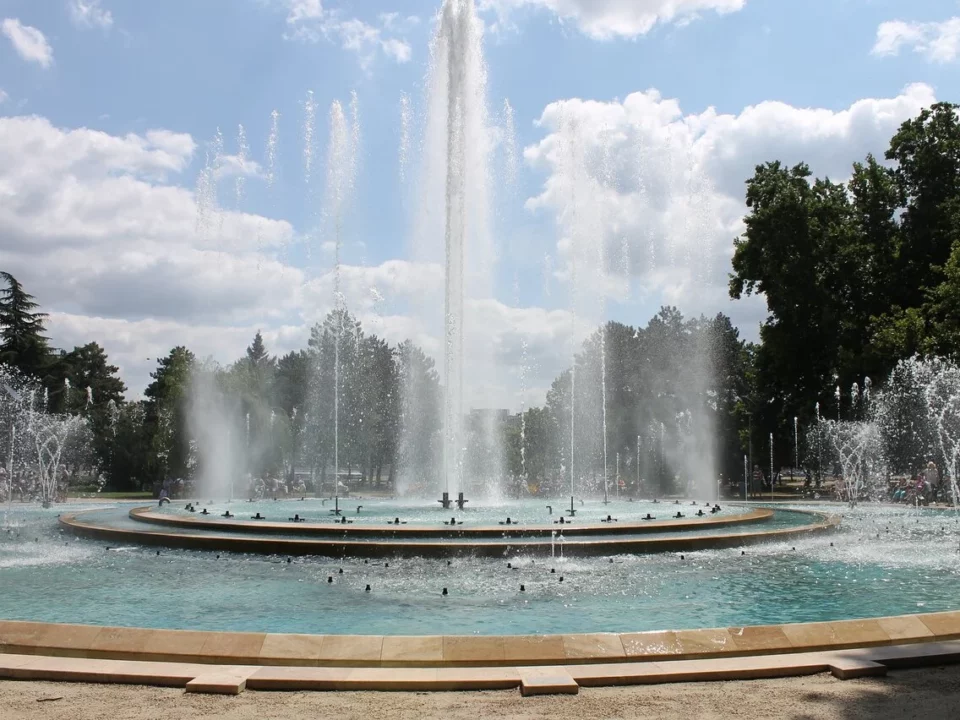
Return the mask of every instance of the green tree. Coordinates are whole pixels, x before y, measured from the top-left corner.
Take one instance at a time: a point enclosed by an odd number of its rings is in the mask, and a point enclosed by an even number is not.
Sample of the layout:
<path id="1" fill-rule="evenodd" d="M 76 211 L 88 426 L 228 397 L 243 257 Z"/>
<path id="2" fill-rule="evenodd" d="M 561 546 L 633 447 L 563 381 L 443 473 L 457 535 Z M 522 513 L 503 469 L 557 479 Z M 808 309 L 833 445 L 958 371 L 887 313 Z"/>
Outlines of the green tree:
<path id="1" fill-rule="evenodd" d="M 111 401 L 118 403 L 123 403 L 126 386 L 118 376 L 119 368 L 111 364 L 103 348 L 96 341 L 75 348 L 61 357 L 62 372 L 70 382 L 70 397 L 65 399 L 63 407 L 66 412 L 85 413 L 103 409 Z"/>
<path id="2" fill-rule="evenodd" d="M 918 117 L 904 122 L 891 141 L 885 158 L 896 163 L 896 177 L 905 206 L 901 218 L 902 234 L 898 256 L 897 303 L 901 308 L 918 307 L 924 302 L 924 293 L 943 281 L 943 269 L 960 234 L 956 221 L 960 204 L 960 106 L 950 103 L 939 103 L 921 111 Z"/>
<path id="3" fill-rule="evenodd" d="M 119 404 L 109 402 L 102 415 L 98 415 L 94 429 L 94 449 L 98 459 L 99 470 L 107 480 L 105 489 L 113 491 L 138 491 L 150 489 L 154 479 L 152 464 L 154 450 L 146 423 L 146 403 L 138 402 Z"/>
<path id="4" fill-rule="evenodd" d="M 52 361 L 48 340 L 44 335 L 46 314 L 36 310 L 39 306 L 32 295 L 26 292 L 20 282 L 9 272 L 0 272 L 0 280 L 6 283 L 6 288 L 0 291 L 0 362 L 16 368 L 26 374 L 42 380 L 46 378 Z"/>
<path id="5" fill-rule="evenodd" d="M 144 391 L 146 399 L 144 419 L 151 450 L 150 466 L 153 482 L 161 482 L 167 478 L 186 478 L 190 476 L 191 459 L 190 440 L 187 418 L 187 405 L 190 377 L 196 362 L 194 354 L 182 345 L 171 350 L 167 356 L 159 359 L 157 369 L 150 374 L 153 380 Z"/>

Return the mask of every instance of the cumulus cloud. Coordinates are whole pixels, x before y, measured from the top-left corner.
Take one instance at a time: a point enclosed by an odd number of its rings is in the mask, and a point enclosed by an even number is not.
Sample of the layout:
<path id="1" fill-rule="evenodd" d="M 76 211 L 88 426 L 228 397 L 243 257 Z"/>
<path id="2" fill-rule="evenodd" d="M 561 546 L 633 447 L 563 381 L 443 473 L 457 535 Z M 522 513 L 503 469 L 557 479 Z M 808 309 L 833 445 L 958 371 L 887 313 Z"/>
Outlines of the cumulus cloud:
<path id="1" fill-rule="evenodd" d="M 236 359 L 259 328 L 274 353 L 305 346 L 309 326 L 323 318 L 333 305 L 332 273 L 312 274 L 285 261 L 287 247 L 300 239 L 290 223 L 221 207 L 209 208 L 211 223 L 201 232 L 197 197 L 180 184 L 198 148 L 192 136 L 161 129 L 119 136 L 84 128 L 63 130 L 42 117 L 0 117 L 0 267 L 18 277 L 51 313 L 49 332 L 55 345 L 68 348 L 94 339 L 102 343 L 117 362 L 134 395 L 142 391 L 155 358 L 184 343 L 200 355 L 226 362 Z M 440 268 L 392 259 L 374 267 L 343 266 L 341 286 L 349 306 L 370 329 L 395 342 L 411 337 L 434 351 L 439 349 L 427 329 L 394 308 L 425 289 L 443 286 Z M 251 168 L 238 162 L 225 165 L 253 177 Z M 228 197 L 233 187 L 221 188 Z"/>
<path id="2" fill-rule="evenodd" d="M 654 90 L 634 93 L 619 101 L 564 100 L 547 105 L 537 122 L 542 137 L 524 151 L 526 160 L 544 178 L 540 191 L 526 201 L 530 211 L 557 221 L 554 279 L 568 285 L 576 279 L 583 301 L 568 308 L 514 307 L 491 297 L 472 297 L 467 303 L 468 327 L 483 329 L 466 335 L 467 358 L 483 358 L 479 371 L 469 373 L 468 406 L 516 408 L 520 391 L 526 403 L 541 402 L 550 382 L 566 365 L 574 347 L 603 316 L 593 312 L 593 298 L 627 299 L 637 309 L 675 303 L 687 314 L 726 312 L 744 329 L 764 318 L 763 299 L 729 302 L 725 286 L 733 239 L 742 229 L 744 179 L 764 160 L 809 161 L 815 174 L 844 179 L 852 162 L 872 151 L 880 156 L 897 125 L 937 99 L 929 85 L 911 85 L 895 97 L 862 100 L 840 110 L 801 108 L 769 101 L 727 115 L 708 109 L 693 114 Z M 237 358 L 259 328 L 273 353 L 304 346 L 310 325 L 321 320 L 333 305 L 334 274 L 317 261 L 310 268 L 291 265 L 286 248 L 305 239 L 287 222 L 233 209 L 233 181 L 218 189 L 226 201 L 206 207 L 209 222 L 201 229 L 197 196 L 184 185 L 198 149 L 193 136 L 164 129 L 117 136 L 86 128 L 62 129 L 40 117 L 0 117 L 0 267 L 15 274 L 51 313 L 50 335 L 61 348 L 98 339 L 118 363 L 134 394 L 142 391 L 156 359 L 178 343 L 225 363 Z M 395 344 L 410 337 L 441 361 L 443 273 L 439 263 L 397 258 L 369 267 L 344 264 L 339 285 L 349 309 L 373 332 Z M 230 167 L 256 183 L 260 173 L 238 161 Z"/>
<path id="3" fill-rule="evenodd" d="M 36 28 L 22 24 L 17 18 L 8 18 L 3 20 L 0 28 L 5 36 L 9 39 L 17 53 L 26 61 L 36 63 L 45 69 L 50 67 L 53 63 L 53 49 L 42 32 Z"/>
<path id="4" fill-rule="evenodd" d="M 894 21 L 884 22 L 878 27 L 876 41 L 871 53 L 880 56 L 897 56 L 905 48 L 921 55 L 930 62 L 947 63 L 956 60 L 960 54 L 960 17 L 954 17 L 941 22 L 916 22 Z"/>
<path id="5" fill-rule="evenodd" d="M 563 22 L 573 23 L 578 29 L 590 37 L 599 40 L 610 40 L 616 38 L 634 38 L 649 33 L 657 24 L 685 23 L 697 18 L 705 11 L 724 13 L 739 11 L 745 6 L 746 0 L 481 0 L 480 7 L 494 11 L 501 26 L 509 24 L 511 13 L 521 8 L 530 8 L 547 10 L 553 13 Z"/>
<path id="6" fill-rule="evenodd" d="M 112 363 L 118 366 L 122 377 L 128 386 L 128 397 L 137 398 L 151 381 L 150 374 L 156 367 L 158 359 L 167 355 L 174 346 L 181 345 L 188 347 L 200 358 L 211 358 L 222 363 L 240 357 L 259 329 L 263 333 L 265 342 L 272 352 L 281 353 L 302 347 L 308 339 L 303 327 L 280 326 L 268 329 L 256 324 L 228 326 L 217 324 L 190 323 L 167 319 L 146 318 L 137 320 L 60 312 L 52 312 L 48 319 L 48 332 L 61 347 L 71 347 L 87 343 L 94 339 L 106 349 Z"/>
<path id="7" fill-rule="evenodd" d="M 290 28 L 287 38 L 310 42 L 325 40 L 337 43 L 344 49 L 355 53 L 363 69 L 368 72 L 379 53 L 398 63 L 407 63 L 412 57 L 412 48 L 402 36 L 419 22 L 418 18 L 411 16 L 404 17 L 395 12 L 379 14 L 376 26 L 354 17 L 345 17 L 339 9 L 329 9 L 319 0 L 280 0 L 280 4 L 287 12 L 287 23 Z"/>
<path id="8" fill-rule="evenodd" d="M 4 90 L 0 89 L 0 104 L 2 104 L 6 102 L 9 98 L 9 96 Z"/>
<path id="9" fill-rule="evenodd" d="M 101 0 L 71 0 L 68 6 L 72 22 L 78 27 L 83 29 L 98 28 L 109 31 L 113 24 L 112 13 L 101 6 Z"/>
<path id="10" fill-rule="evenodd" d="M 731 301 L 725 296 L 733 239 L 742 229 L 744 183 L 756 165 L 766 161 L 808 162 L 815 174 L 841 180 L 849 175 L 852 162 L 871 152 L 881 157 L 890 138 L 902 122 L 937 100 L 931 87 L 919 84 L 906 87 L 898 97 L 860 100 L 844 110 L 799 108 L 778 102 L 764 102 L 734 115 L 717 113 L 712 107 L 698 114 L 685 114 L 677 100 L 665 99 L 655 90 L 631 94 L 622 101 L 603 102 L 574 99 L 549 104 L 538 121 L 546 136 L 524 151 L 527 162 L 545 175 L 542 192 L 526 201 L 530 211 L 550 213 L 556 220 L 558 229 L 556 277 L 569 283 L 574 282 L 584 298 L 623 298 L 629 285 L 640 302 L 676 304 L 686 313 L 714 313 L 722 309 L 743 327 L 757 323 L 765 316 L 762 301 Z M 577 310 L 600 317 L 603 308 L 596 303 Z"/>

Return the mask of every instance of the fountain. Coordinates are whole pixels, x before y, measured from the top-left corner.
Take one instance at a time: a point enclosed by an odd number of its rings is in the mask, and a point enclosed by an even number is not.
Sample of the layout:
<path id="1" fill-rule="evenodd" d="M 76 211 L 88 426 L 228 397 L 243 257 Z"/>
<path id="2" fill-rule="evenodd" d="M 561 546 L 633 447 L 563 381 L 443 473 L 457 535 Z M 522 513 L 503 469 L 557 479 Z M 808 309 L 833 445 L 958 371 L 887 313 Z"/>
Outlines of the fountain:
<path id="1" fill-rule="evenodd" d="M 467 452 L 491 439 L 490 425 L 465 421 L 470 383 L 490 359 L 472 347 L 484 330 L 476 321 L 475 302 L 490 297 L 489 161 L 494 149 L 487 122 L 485 70 L 474 0 L 445 0 L 431 49 L 415 237 L 418 260 L 441 255 L 444 278 L 442 313 L 424 313 L 424 328 L 442 338 L 442 396 L 432 400 L 420 380 L 432 370 L 429 359 L 410 342 L 397 349 L 404 390 L 401 421 L 407 436 L 423 434 L 423 444 L 401 448 L 400 463 L 420 483 L 402 499 L 364 498 L 345 518 L 341 506 L 341 462 L 348 477 L 352 437 L 376 412 L 345 403 L 349 361 L 370 357 L 359 327 L 348 325 L 346 258 L 359 144 L 356 97 L 330 105 L 324 201 L 318 201 L 317 102 L 309 92 L 304 105 L 303 168 L 308 202 L 322 221 L 312 247 L 322 238 L 332 254 L 330 316 L 311 341 L 309 408 L 267 408 L 261 415 L 227 399 L 215 368 L 205 368 L 193 380 L 191 421 L 208 502 L 203 519 L 183 508 L 93 507 L 65 513 L 60 525 L 39 507 L 16 508 L 45 557 L 31 566 L 28 546 L 16 539 L 0 547 L 0 617 L 135 625 L 146 609 L 157 627 L 298 633 L 557 633 L 662 630 L 666 626 L 824 621 L 954 608 L 957 592 L 955 544 L 917 542 L 917 537 L 940 537 L 945 510 L 911 513 L 907 529 L 899 509 L 861 502 L 880 498 L 896 442 L 944 469 L 956 505 L 960 441 L 960 369 L 944 361 L 917 361 L 899 374 L 916 382 L 904 390 L 896 379 L 875 395 L 868 378 L 846 395 L 836 385 L 837 420 L 823 420 L 817 405 L 816 442 L 805 442 L 805 452 L 837 456 L 845 481 L 840 490 L 850 528 L 824 517 L 839 505 L 769 509 L 745 503 L 689 518 L 633 495 L 686 491 L 699 501 L 716 490 L 703 388 L 711 370 L 704 347 L 685 346 L 665 358 L 686 368 L 678 387 L 658 389 L 656 413 L 644 409 L 636 440 L 636 487 L 621 505 L 621 472 L 633 479 L 633 433 L 621 439 L 607 401 L 618 393 L 617 336 L 603 327 L 582 355 L 572 350 L 568 402 L 558 426 L 558 454 L 544 461 L 527 450 L 539 428 L 526 414 L 530 362 L 526 338 L 520 340 L 520 481 L 546 463 L 559 470 L 565 508 L 552 497 L 512 500 L 506 522 L 503 506 L 484 502 L 500 494 L 499 457 L 482 469 Z M 633 260 L 623 237 L 603 238 L 604 210 L 597 197 L 618 182 L 611 153 L 598 159 L 569 108 L 557 127 L 560 189 L 570 209 L 558 222 L 569 249 L 555 259 L 570 284 L 569 310 L 575 338 L 603 317 L 609 254 L 625 273 Z M 14 470 L 36 472 L 36 498 L 47 504 L 58 496 L 61 470 L 84 428 L 83 421 L 49 413 L 49 397 L 11 385 L 0 418 L 10 428 L 7 488 Z M 281 472 L 294 484 L 299 457 L 330 452 L 315 467 L 333 467 L 332 501 L 277 497 L 275 478 L 252 478 L 248 516 L 229 505 L 236 476 L 250 472 L 266 445 L 280 456 Z M 219 129 L 197 183 L 198 232 L 215 233 L 224 221 L 216 187 L 225 162 Z M 411 175 L 414 111 L 407 97 L 401 101 L 400 178 Z M 503 103 L 506 183 L 518 172 L 513 108 Z M 279 113 L 272 112 L 265 164 L 268 189 L 277 181 Z M 129 543 L 171 544 L 173 561 L 113 542 L 118 532 Z M 924 426 L 908 437 L 896 435 L 904 411 Z M 690 588 L 709 601 L 710 612 L 690 614 Z M 63 544 L 60 529 L 104 541 Z M 246 131 L 237 131 L 238 162 L 249 162 Z M 800 467 L 799 422 L 793 418 L 793 464 Z M 245 199 L 245 180 L 238 178 L 231 189 L 238 210 Z M 544 294 L 549 294 L 554 259 L 544 257 Z M 773 433 L 768 436 L 771 491 L 776 473 Z M 816 584 L 797 571 L 798 560 L 817 571 Z M 747 494 L 752 451 L 744 460 L 744 500 Z M 609 459 L 614 459 L 615 494 L 609 492 Z M 430 424 L 432 407 L 438 408 L 440 430 Z M 789 437 L 781 441 L 781 459 L 789 457 Z M 390 558 L 390 562 L 367 564 L 366 556 Z M 748 562 L 742 545 L 758 546 Z M 212 549 L 219 553 L 212 585 Z M 311 475 L 320 496 L 328 487 Z M 820 533 L 842 533 L 835 544 Z M 849 421 L 840 419 L 849 396 Z"/>

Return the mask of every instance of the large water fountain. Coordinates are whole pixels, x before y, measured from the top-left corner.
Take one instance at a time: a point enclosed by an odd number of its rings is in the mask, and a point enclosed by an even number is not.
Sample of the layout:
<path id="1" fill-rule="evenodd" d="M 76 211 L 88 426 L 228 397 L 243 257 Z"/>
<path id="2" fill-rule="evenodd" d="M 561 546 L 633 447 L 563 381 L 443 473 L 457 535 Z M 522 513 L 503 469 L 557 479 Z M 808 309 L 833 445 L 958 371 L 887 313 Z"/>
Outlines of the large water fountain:
<path id="1" fill-rule="evenodd" d="M 444 267 L 442 302 L 430 296 L 411 311 L 440 336 L 443 396 L 437 402 L 413 376 L 404 383 L 404 443 L 416 441 L 432 412 L 443 418 L 436 442 L 404 452 L 397 488 L 418 488 L 396 498 L 344 498 L 340 482 L 341 448 L 362 419 L 341 406 L 344 365 L 357 356 L 358 334 L 344 322 L 349 306 L 341 272 L 360 158 L 359 100 L 331 103 L 325 175 L 316 149 L 318 106 L 311 92 L 304 103 L 304 172 L 310 201 L 322 207 L 311 247 L 327 242 L 332 250 L 330 318 L 313 339 L 319 357 L 305 407 L 253 418 L 222 393 L 206 366 L 194 375 L 191 393 L 192 430 L 198 445 L 200 498 L 181 498 L 161 508 L 103 502 L 44 508 L 57 497 L 60 467 L 82 433 L 82 421 L 49 413 L 42 395 L 10 380 L 0 401 L 11 465 L 6 477 L 6 531 L 0 539 L 0 618 L 191 629 L 341 634 L 606 632 L 833 620 L 953 609 L 960 590 L 957 511 L 871 502 L 886 499 L 889 476 L 936 458 L 956 505 L 960 449 L 960 369 L 946 361 L 906 361 L 880 390 L 854 389 L 856 419 L 819 420 L 807 444 L 806 465 L 839 465 L 844 478 L 842 502 L 770 507 L 717 503 L 710 418 L 696 408 L 712 377 L 709 348 L 700 347 L 681 357 L 686 369 L 674 417 L 645 419 L 632 465 L 607 445 L 608 339 L 602 330 L 587 340 L 600 365 L 571 357 L 569 426 L 564 427 L 557 472 L 564 486 L 551 496 L 502 501 L 502 466 L 492 425 L 480 425 L 483 473 L 467 472 L 466 390 L 479 369 L 497 369 L 476 316 L 477 302 L 490 297 L 494 259 L 491 219 L 494 136 L 507 138 L 506 181 L 516 174 L 512 111 L 506 103 L 502 131 L 494 133 L 489 116 L 481 29 L 473 0 L 445 0 L 438 16 L 423 107 L 421 143 L 415 143 L 416 103 L 405 97 L 401 110 L 401 175 L 414 189 L 412 255 Z M 557 226 L 570 252 L 565 260 L 572 323 L 588 330 L 603 321 L 610 268 L 631 260 L 602 238 L 606 210 L 595 198 L 616 181 L 615 158 L 594 156 L 573 112 L 560 116 L 555 150 L 567 209 Z M 294 476 L 298 450 L 318 436 L 325 413 L 331 417 L 333 483 L 287 497 L 251 474 L 260 454 L 280 453 L 285 475 Z M 226 153 L 219 129 L 197 183 L 198 233 L 212 233 L 225 221 L 217 188 Z M 265 166 L 270 187 L 276 175 L 280 120 L 273 112 Z M 657 496 L 649 476 L 681 475 L 684 486 L 668 500 Z M 241 207 L 247 190 L 241 178 L 232 185 L 231 204 Z M 250 150 L 242 127 L 236 141 L 241 162 Z M 267 441 L 251 442 L 251 427 L 268 426 Z M 631 492 L 621 492 L 621 476 L 636 473 Z M 467 507 L 446 507 L 462 492 L 470 495 Z M 311 188 L 323 174 L 322 201 Z M 793 455 L 801 460 L 796 422 Z"/>

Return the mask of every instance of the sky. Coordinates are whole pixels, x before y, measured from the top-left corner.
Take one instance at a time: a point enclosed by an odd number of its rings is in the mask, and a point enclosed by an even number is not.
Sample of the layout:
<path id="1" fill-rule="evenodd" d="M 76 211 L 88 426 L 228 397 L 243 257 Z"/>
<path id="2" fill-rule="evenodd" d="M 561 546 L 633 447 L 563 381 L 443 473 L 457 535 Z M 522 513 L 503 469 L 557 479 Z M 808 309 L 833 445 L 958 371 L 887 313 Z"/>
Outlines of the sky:
<path id="1" fill-rule="evenodd" d="M 438 0 L 0 0 L 0 268 L 14 274 L 49 314 L 49 337 L 61 349 L 97 340 L 119 367 L 132 397 L 140 396 L 158 359 L 179 343 L 225 364 L 238 357 L 259 329 L 276 355 L 304 346 L 309 330 L 333 305 L 333 260 L 324 199 L 331 103 L 340 101 L 350 122 L 354 96 L 357 121 L 356 175 L 343 216 L 341 270 L 343 300 L 368 328 L 395 343 L 411 337 L 440 360 L 441 334 L 412 309 L 443 290 L 442 270 L 415 253 L 426 87 Z M 868 152 L 881 157 L 898 125 L 936 101 L 960 101 L 960 3 L 949 0 L 512 0 L 476 0 L 487 70 L 492 282 L 486 295 L 471 298 L 471 316 L 495 362 L 468 376 L 467 403 L 477 408 L 538 404 L 588 328 L 574 317 L 570 285 L 575 252 L 570 218 L 587 207 L 608 271 L 589 292 L 604 300 L 590 322 L 609 318 L 642 326 L 665 303 L 689 315 L 726 313 L 751 341 L 766 314 L 762 297 L 731 302 L 726 290 L 734 239 L 742 229 L 744 183 L 762 161 L 807 162 L 815 174 L 842 181 Z M 589 203 L 565 193 L 564 129 L 576 123 L 585 156 L 606 159 L 589 167 Z M 506 130 L 504 101 L 513 107 L 515 139 Z M 400 116 L 405 97 L 410 109 L 407 136 Z M 275 152 L 267 151 L 276 110 Z M 316 118 L 311 132 L 306 119 L 312 103 Z"/>

